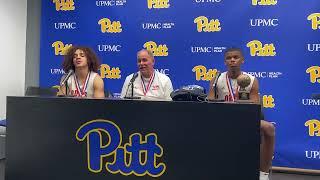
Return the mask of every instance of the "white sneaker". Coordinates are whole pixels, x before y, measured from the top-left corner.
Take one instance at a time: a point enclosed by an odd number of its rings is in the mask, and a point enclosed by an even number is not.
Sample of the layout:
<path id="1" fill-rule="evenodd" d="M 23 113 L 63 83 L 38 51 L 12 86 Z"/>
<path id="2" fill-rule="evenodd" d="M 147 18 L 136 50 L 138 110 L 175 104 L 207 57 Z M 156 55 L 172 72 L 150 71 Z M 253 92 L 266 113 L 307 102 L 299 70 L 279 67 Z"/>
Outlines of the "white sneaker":
<path id="1" fill-rule="evenodd" d="M 260 176 L 259 180 L 269 180 L 269 176 L 268 178 L 269 173 L 264 172 L 260 171 Z"/>

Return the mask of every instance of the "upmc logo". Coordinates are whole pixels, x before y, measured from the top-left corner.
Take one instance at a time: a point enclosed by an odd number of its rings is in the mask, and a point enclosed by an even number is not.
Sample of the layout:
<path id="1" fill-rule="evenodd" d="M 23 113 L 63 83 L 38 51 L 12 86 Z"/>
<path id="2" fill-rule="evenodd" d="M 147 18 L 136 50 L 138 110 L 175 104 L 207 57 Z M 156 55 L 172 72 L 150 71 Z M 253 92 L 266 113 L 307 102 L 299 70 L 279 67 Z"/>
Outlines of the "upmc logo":
<path id="1" fill-rule="evenodd" d="M 275 56 L 276 54 L 276 49 L 274 45 L 275 44 L 267 44 L 263 45 L 260 41 L 256 40 L 254 40 L 247 43 L 247 47 L 251 48 L 250 49 L 250 55 L 253 56 Z"/>
<path id="2" fill-rule="evenodd" d="M 98 45 L 98 51 L 101 52 L 119 52 L 121 51 L 121 47 L 123 46 L 119 45 L 114 45 L 100 44 L 102 45 Z"/>
<path id="3" fill-rule="evenodd" d="M 320 151 L 305 151 L 306 158 L 311 159 L 320 159 Z"/>
<path id="4" fill-rule="evenodd" d="M 258 6 L 265 6 L 276 5 L 277 4 L 277 0 L 252 0 L 252 5 L 256 6 L 260 5 Z"/>
<path id="5" fill-rule="evenodd" d="M 96 1 L 96 6 L 99 7 L 117 6 L 121 6 L 125 5 L 126 1 L 127 0 L 108 0 L 106 1 Z"/>
<path id="6" fill-rule="evenodd" d="M 99 26 L 100 24 L 101 26 L 101 32 L 104 33 L 118 33 L 122 32 L 122 26 L 120 21 L 113 21 L 113 23 L 110 19 L 106 18 L 103 18 L 98 21 Z"/>
<path id="7" fill-rule="evenodd" d="M 208 46 L 192 46 L 191 48 L 191 52 L 194 53 L 200 53 L 198 54 L 205 53 L 222 53 L 222 51 L 226 49 L 226 47 L 218 46 L 220 47 Z"/>
<path id="8" fill-rule="evenodd" d="M 257 78 L 269 78 L 273 79 L 276 78 L 280 78 L 280 75 L 281 77 L 283 73 L 281 72 L 246 72 L 249 74 Z"/>
<path id="9" fill-rule="evenodd" d="M 54 23 L 55 30 L 56 29 L 58 30 L 63 29 L 70 29 L 68 30 L 72 29 L 76 29 L 76 22 L 57 22 L 59 23 Z"/>
<path id="10" fill-rule="evenodd" d="M 316 83 L 316 82 L 320 83 L 320 66 L 311 66 L 313 67 L 309 67 L 306 71 L 306 73 L 310 74 L 310 82 L 312 83 Z"/>
<path id="11" fill-rule="evenodd" d="M 311 21 L 311 26 L 313 30 L 315 30 L 320 29 L 320 13 L 315 13 L 311 14 L 306 18 Z"/>
<path id="12" fill-rule="evenodd" d="M 155 69 L 155 71 L 159 72 L 168 76 L 170 76 L 169 71 L 171 70 L 167 69 Z"/>
<path id="13" fill-rule="evenodd" d="M 197 3 L 219 3 L 223 0 L 193 0 Z"/>
<path id="14" fill-rule="evenodd" d="M 194 23 L 197 24 L 197 31 L 200 32 L 217 32 L 221 31 L 221 27 L 220 24 L 221 26 L 219 19 L 212 19 L 211 18 L 210 23 L 208 18 L 204 16 L 200 16 L 194 19 Z"/>
<path id="15" fill-rule="evenodd" d="M 154 56 L 168 56 L 168 48 L 166 44 L 160 45 L 162 44 L 158 45 L 153 41 L 150 41 L 146 42 L 143 46 L 143 47 L 152 52 Z"/>
<path id="16" fill-rule="evenodd" d="M 305 106 L 320 106 L 320 99 L 302 99 L 302 104 Z"/>
<path id="17" fill-rule="evenodd" d="M 307 47 L 308 51 L 312 52 L 315 51 L 317 52 L 320 51 L 320 44 L 307 44 Z"/>
<path id="18" fill-rule="evenodd" d="M 250 26 L 255 27 L 255 26 L 260 27 L 260 26 L 265 27 L 265 26 L 269 27 L 272 26 L 274 27 L 280 25 L 278 24 L 279 20 L 277 19 L 250 19 Z"/>
<path id="19" fill-rule="evenodd" d="M 163 29 L 169 29 L 173 28 L 175 24 L 173 23 L 163 23 L 157 22 L 159 23 L 142 23 L 142 28 L 144 29 L 151 30 L 158 29 L 156 30 Z"/>
<path id="20" fill-rule="evenodd" d="M 53 0 L 53 4 L 54 2 L 55 4 L 56 11 L 71 11 L 75 10 L 75 8 L 74 4 L 75 4 L 73 0 Z"/>
<path id="21" fill-rule="evenodd" d="M 65 74 L 64 70 L 60 68 L 52 68 L 51 70 L 50 68 L 50 73 L 53 75 L 60 75 Z"/>
<path id="22" fill-rule="evenodd" d="M 169 0 L 147 0 L 148 8 L 149 9 L 155 8 L 154 9 L 168 8 L 170 7 Z"/>

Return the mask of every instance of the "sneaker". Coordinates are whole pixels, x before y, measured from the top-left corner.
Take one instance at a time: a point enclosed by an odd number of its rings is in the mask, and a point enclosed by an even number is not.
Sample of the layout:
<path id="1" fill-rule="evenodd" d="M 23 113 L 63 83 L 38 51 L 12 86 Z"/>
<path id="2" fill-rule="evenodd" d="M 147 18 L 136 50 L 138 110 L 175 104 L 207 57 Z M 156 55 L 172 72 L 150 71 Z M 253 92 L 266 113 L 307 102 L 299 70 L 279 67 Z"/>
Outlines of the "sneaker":
<path id="1" fill-rule="evenodd" d="M 264 172 L 260 171 L 260 176 L 259 180 L 269 180 L 269 176 L 268 178 L 269 173 Z"/>

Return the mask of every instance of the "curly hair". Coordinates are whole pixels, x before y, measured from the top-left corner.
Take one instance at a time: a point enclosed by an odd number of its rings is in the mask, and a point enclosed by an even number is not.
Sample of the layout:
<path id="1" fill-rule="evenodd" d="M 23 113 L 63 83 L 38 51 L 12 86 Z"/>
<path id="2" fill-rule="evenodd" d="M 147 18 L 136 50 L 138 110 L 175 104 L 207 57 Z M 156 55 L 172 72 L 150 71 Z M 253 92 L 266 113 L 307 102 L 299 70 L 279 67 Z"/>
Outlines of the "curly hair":
<path id="1" fill-rule="evenodd" d="M 85 55 L 87 58 L 89 71 L 98 72 L 98 70 L 100 66 L 100 61 L 96 54 L 91 48 L 82 46 L 73 46 L 68 49 L 66 55 L 65 53 L 63 64 L 62 62 L 62 67 L 65 72 L 67 72 L 71 69 L 75 71 L 75 67 L 73 63 L 74 54 L 78 49 L 83 51 Z"/>

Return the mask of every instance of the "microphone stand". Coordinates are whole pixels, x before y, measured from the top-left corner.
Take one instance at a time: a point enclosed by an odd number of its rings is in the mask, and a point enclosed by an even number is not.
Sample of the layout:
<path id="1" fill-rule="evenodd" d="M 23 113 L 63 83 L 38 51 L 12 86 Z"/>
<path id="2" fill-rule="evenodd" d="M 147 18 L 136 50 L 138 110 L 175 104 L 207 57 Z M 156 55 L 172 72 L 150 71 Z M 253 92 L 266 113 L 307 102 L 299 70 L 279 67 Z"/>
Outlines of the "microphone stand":
<path id="1" fill-rule="evenodd" d="M 67 82 L 69 78 L 69 76 L 64 83 L 65 87 L 65 94 L 63 95 L 58 95 L 58 97 L 68 97 L 69 95 L 68 96 L 68 91 L 69 87 L 68 86 L 68 82 Z M 60 84 L 60 88 L 62 85 L 64 84 Z"/>
<path id="2" fill-rule="evenodd" d="M 131 86 L 131 96 L 129 97 L 125 96 L 124 99 L 131 99 L 132 100 L 137 99 L 141 99 L 141 97 L 134 97 L 133 94 L 134 86 L 134 82 L 138 75 L 139 74 L 134 74 L 131 80 L 130 81 L 129 85 L 128 86 L 129 89 L 130 84 Z M 127 90 L 128 92 L 128 88 Z"/>
<path id="3" fill-rule="evenodd" d="M 132 81 L 131 86 L 131 99 L 133 99 L 133 92 L 134 86 Z"/>
<path id="4" fill-rule="evenodd" d="M 66 90 L 66 97 L 68 97 L 68 85 L 67 80 L 65 84 Z"/>
<path id="5" fill-rule="evenodd" d="M 129 87 L 131 84 L 131 96 L 127 97 L 129 96 L 125 96 L 124 99 L 129 99 L 133 100 L 137 99 L 141 99 L 141 97 L 137 97 L 133 96 L 133 91 L 134 87 L 133 82 L 131 83 L 130 81 Z"/>

